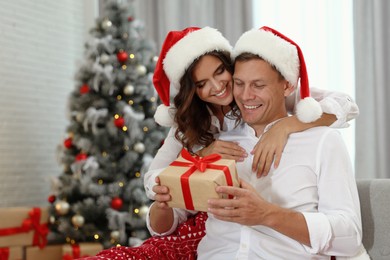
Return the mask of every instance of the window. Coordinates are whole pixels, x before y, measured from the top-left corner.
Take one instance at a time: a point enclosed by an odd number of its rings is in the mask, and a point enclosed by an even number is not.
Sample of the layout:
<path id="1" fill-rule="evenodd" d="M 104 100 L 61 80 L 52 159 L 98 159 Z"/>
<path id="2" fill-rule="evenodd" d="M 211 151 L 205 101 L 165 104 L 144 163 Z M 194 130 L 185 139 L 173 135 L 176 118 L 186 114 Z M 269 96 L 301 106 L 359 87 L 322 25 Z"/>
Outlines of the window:
<path id="1" fill-rule="evenodd" d="M 253 23 L 255 28 L 259 28 L 262 26 L 269 26 L 281 32 L 295 41 L 299 44 L 304 54 L 309 76 L 310 86 L 326 89 L 344 92 L 355 98 L 353 34 L 352 0 L 319 0 L 315 1 L 309 0 L 275 0 L 271 1 L 263 0 L 253 0 Z M 350 123 L 350 128 L 340 130 L 347 145 L 352 162 L 354 162 L 355 154 L 355 129 L 354 120 Z"/>

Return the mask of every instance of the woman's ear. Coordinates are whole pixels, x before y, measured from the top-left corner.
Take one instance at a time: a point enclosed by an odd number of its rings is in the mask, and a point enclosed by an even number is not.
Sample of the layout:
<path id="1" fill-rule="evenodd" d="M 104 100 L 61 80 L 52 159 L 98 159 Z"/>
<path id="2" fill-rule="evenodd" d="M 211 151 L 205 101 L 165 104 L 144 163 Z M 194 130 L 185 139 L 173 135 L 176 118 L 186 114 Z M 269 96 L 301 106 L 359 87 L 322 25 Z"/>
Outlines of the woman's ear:
<path id="1" fill-rule="evenodd" d="M 284 90 L 284 95 L 285 97 L 289 96 L 293 91 L 294 93 L 295 88 L 292 84 L 287 81 L 285 81 Z"/>

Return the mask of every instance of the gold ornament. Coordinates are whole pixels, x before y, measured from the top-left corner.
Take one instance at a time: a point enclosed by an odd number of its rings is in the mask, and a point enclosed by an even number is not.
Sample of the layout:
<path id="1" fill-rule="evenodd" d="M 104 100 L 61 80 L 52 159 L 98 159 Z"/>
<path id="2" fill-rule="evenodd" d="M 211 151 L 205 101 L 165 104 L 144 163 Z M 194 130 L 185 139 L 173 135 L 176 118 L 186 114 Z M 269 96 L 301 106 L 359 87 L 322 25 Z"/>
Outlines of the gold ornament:
<path id="1" fill-rule="evenodd" d="M 125 95 L 132 95 L 134 92 L 135 88 L 132 84 L 128 84 L 124 87 L 123 92 Z"/>
<path id="2" fill-rule="evenodd" d="M 106 30 L 112 26 L 112 22 L 108 19 L 107 18 L 103 20 L 101 24 L 102 29 Z"/>
<path id="3" fill-rule="evenodd" d="M 145 150 L 145 145 L 141 142 L 139 142 L 135 144 L 133 148 L 135 152 L 136 151 L 138 153 L 143 153 Z"/>
<path id="4" fill-rule="evenodd" d="M 113 240 L 118 241 L 120 237 L 120 232 L 116 230 L 115 230 L 111 232 L 110 235 L 110 236 Z"/>
<path id="5" fill-rule="evenodd" d="M 56 212 L 60 215 L 66 215 L 69 211 L 70 206 L 68 202 L 64 201 L 58 201 L 55 205 Z"/>
<path id="6" fill-rule="evenodd" d="M 136 71 L 138 75 L 142 76 L 146 75 L 147 71 L 147 68 L 143 65 L 137 65 L 136 67 Z"/>
<path id="7" fill-rule="evenodd" d="M 139 212 L 140 213 L 138 213 L 141 218 L 145 219 L 147 215 L 149 207 L 145 205 L 144 205 L 140 207 Z"/>
<path id="8" fill-rule="evenodd" d="M 73 225 L 76 227 L 82 227 L 84 224 L 85 220 L 83 216 L 78 214 L 77 214 L 73 216 L 71 220 Z"/>

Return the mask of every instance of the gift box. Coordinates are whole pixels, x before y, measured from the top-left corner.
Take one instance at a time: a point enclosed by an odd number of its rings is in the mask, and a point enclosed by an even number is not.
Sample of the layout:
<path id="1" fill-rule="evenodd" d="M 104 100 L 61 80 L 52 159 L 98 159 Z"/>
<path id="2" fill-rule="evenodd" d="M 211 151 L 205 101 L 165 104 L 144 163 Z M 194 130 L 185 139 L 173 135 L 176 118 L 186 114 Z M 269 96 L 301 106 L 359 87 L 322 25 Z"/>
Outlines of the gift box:
<path id="1" fill-rule="evenodd" d="M 40 248 L 36 246 L 30 246 L 26 247 L 25 254 L 25 260 L 62 260 L 62 246 L 64 245 L 48 245 L 43 248 Z"/>
<path id="2" fill-rule="evenodd" d="M 179 158 L 172 163 L 162 172 L 159 175 L 161 185 L 166 185 L 169 189 L 172 200 L 167 203 L 171 207 L 202 211 L 207 211 L 208 205 L 207 200 L 213 198 L 222 198 L 227 196 L 216 193 L 215 188 L 220 185 L 239 186 L 239 183 L 234 160 L 222 159 L 220 155 L 215 154 L 204 157 L 191 156 L 187 150 L 183 149 Z"/>
<path id="3" fill-rule="evenodd" d="M 0 247 L 23 246 L 27 246 L 34 245 L 42 247 L 46 246 L 48 230 L 47 224 L 48 220 L 48 212 L 47 208 L 13 207 L 15 208 L 0 208 Z"/>
<path id="4" fill-rule="evenodd" d="M 15 247 L 4 247 L 0 248 L 0 260 L 22 260 L 23 258 L 23 248 L 18 246 L 13 246 Z"/>
<path id="5" fill-rule="evenodd" d="M 90 242 L 92 243 L 87 243 L 71 244 L 73 245 L 67 244 L 62 246 L 62 260 L 71 260 L 85 257 L 90 256 L 94 256 L 98 253 L 103 250 L 103 246 L 99 243 L 94 243 Z"/>

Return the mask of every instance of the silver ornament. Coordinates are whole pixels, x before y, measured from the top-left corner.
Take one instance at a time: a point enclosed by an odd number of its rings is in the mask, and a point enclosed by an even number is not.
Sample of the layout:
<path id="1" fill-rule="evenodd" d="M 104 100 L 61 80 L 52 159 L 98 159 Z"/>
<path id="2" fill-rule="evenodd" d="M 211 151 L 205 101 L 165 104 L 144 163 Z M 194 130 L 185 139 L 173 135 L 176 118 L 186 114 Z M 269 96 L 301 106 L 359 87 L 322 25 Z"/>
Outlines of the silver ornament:
<path id="1" fill-rule="evenodd" d="M 124 88 L 124 89 L 123 91 L 125 95 L 130 95 L 134 94 L 135 87 L 131 84 L 127 84 Z"/>
<path id="2" fill-rule="evenodd" d="M 76 227 L 82 227 L 84 224 L 85 220 L 83 216 L 78 214 L 77 214 L 73 216 L 71 220 L 73 225 Z"/>
<path id="3" fill-rule="evenodd" d="M 69 211 L 70 206 L 68 202 L 64 201 L 60 201 L 55 204 L 55 206 L 56 212 L 60 215 L 66 215 Z"/>
<path id="4" fill-rule="evenodd" d="M 112 22 L 108 19 L 104 19 L 101 24 L 102 29 L 106 30 L 112 26 Z"/>
<path id="5" fill-rule="evenodd" d="M 145 66 L 143 65 L 137 65 L 136 67 L 136 71 L 138 75 L 143 76 L 147 73 L 147 70 Z"/>
<path id="6" fill-rule="evenodd" d="M 115 230 L 110 233 L 110 237 L 115 240 L 118 241 L 120 237 L 120 232 L 116 230 Z"/>
<path id="7" fill-rule="evenodd" d="M 143 153 L 145 150 L 145 145 L 143 143 L 139 142 L 135 144 L 133 148 L 135 152 L 136 151 L 138 153 Z"/>
<path id="8" fill-rule="evenodd" d="M 110 56 L 104 53 L 100 56 L 100 63 L 105 64 L 107 64 L 110 58 Z"/>
<path id="9" fill-rule="evenodd" d="M 145 205 L 144 205 L 140 207 L 139 211 L 139 215 L 142 219 L 146 219 L 146 216 L 148 212 L 149 207 Z"/>

